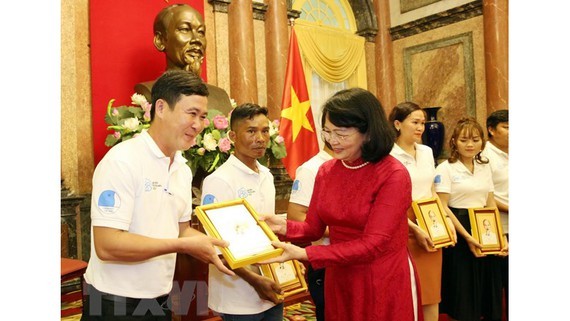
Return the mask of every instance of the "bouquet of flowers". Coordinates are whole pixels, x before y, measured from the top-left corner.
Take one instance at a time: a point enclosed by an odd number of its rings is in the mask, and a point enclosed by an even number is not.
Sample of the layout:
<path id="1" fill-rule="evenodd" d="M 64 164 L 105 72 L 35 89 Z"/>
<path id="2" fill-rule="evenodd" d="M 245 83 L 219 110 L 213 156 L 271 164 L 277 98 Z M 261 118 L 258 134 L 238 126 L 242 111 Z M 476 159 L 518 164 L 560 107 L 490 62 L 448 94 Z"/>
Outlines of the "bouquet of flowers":
<path id="1" fill-rule="evenodd" d="M 125 106 L 113 107 L 114 99 L 110 100 L 107 107 L 107 112 L 105 116 L 105 122 L 109 125 L 106 129 L 115 131 L 113 133 L 108 135 L 105 141 L 105 145 L 110 147 L 122 141 L 124 141 L 136 136 L 144 129 L 148 128 L 150 125 L 150 113 L 151 105 L 143 95 L 135 93 L 131 97 L 131 103 L 137 106 Z"/>
<path id="2" fill-rule="evenodd" d="M 216 169 L 228 159 L 234 148 L 228 136 L 229 128 L 229 119 L 231 111 L 227 117 L 217 109 L 209 109 L 204 129 L 196 138 L 196 145 L 183 152 L 193 173 L 199 168 L 209 173 Z M 144 129 L 150 127 L 150 113 L 151 105 L 143 95 L 135 93 L 131 97 L 131 103 L 136 106 L 125 106 L 113 107 L 114 98 L 109 101 L 105 122 L 109 125 L 106 129 L 114 131 L 106 137 L 105 145 L 110 147 L 122 141 L 135 137 Z M 270 159 L 280 159 L 286 157 L 286 151 L 283 138 L 279 134 L 279 120 L 274 120 L 270 125 L 270 137 L 265 156 L 258 161 L 265 165 L 269 165 Z M 235 103 L 232 99 L 232 104 L 235 108 Z"/>

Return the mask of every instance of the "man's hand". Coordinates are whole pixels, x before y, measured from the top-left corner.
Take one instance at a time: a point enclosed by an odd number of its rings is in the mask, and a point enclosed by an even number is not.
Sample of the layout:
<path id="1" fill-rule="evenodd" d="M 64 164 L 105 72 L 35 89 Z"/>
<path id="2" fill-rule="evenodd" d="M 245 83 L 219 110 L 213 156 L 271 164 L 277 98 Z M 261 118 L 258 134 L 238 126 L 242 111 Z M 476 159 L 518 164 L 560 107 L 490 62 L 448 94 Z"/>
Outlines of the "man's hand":
<path id="1" fill-rule="evenodd" d="M 235 270 L 236 274 L 253 287 L 261 299 L 267 300 L 271 301 L 276 304 L 283 302 L 283 292 L 279 285 L 272 280 L 264 276 L 258 274 L 254 272 L 248 267 L 243 267 Z"/>
<path id="2" fill-rule="evenodd" d="M 257 277 L 253 278 L 253 282 L 251 284 L 261 299 L 272 301 L 275 305 L 283 302 L 283 292 L 280 286 L 272 280 L 266 277 L 258 275 Z"/>
<path id="3" fill-rule="evenodd" d="M 209 263 L 215 265 L 218 270 L 228 275 L 233 276 L 236 274 L 225 266 L 217 254 L 214 246 L 226 247 L 230 244 L 226 241 L 216 239 L 201 233 L 196 233 L 191 236 L 178 238 L 182 243 L 182 249 L 180 252 L 190 255 L 205 263 Z"/>

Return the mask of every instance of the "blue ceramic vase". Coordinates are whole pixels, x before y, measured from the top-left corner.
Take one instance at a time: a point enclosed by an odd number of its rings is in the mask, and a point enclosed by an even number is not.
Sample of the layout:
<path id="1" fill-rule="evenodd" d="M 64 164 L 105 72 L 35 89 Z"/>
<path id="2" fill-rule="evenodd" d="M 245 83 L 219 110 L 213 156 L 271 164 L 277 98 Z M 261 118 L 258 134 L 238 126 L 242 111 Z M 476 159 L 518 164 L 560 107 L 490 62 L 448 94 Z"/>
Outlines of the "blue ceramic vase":
<path id="1" fill-rule="evenodd" d="M 425 130 L 422 136 L 422 140 L 424 144 L 429 146 L 432 148 L 434 159 L 437 159 L 441 153 L 443 148 L 444 138 L 444 127 L 443 123 L 437 120 L 437 111 L 442 107 L 426 107 L 422 109 L 424 109 L 427 115 L 427 119 L 425 125 Z"/>

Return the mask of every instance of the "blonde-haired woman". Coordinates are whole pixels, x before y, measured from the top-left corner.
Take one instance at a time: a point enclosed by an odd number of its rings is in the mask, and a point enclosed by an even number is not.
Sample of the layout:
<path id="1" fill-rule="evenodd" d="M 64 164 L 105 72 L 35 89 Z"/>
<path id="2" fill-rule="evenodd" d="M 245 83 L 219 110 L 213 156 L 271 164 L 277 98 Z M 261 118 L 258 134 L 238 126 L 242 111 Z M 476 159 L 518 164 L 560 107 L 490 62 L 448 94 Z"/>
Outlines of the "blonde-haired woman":
<path id="1" fill-rule="evenodd" d="M 454 129 L 449 143 L 450 147 L 450 157 L 436 168 L 435 188 L 441 200 L 443 206 L 449 208 L 452 212 L 451 216 L 459 237 L 456 246 L 444 249 L 443 254 L 442 287 L 442 301 L 440 305 L 441 312 L 448 314 L 451 320 L 471 321 L 490 320 L 501 320 L 502 314 L 502 291 L 501 268 L 491 256 L 484 256 L 477 253 L 476 249 L 481 248 L 481 244 L 470 234 L 471 228 L 468 212 L 468 208 L 496 207 L 491 170 L 487 159 L 481 156 L 481 152 L 485 146 L 483 127 L 472 117 L 467 117 L 459 120 Z M 506 246 L 501 255 L 507 255 Z"/>

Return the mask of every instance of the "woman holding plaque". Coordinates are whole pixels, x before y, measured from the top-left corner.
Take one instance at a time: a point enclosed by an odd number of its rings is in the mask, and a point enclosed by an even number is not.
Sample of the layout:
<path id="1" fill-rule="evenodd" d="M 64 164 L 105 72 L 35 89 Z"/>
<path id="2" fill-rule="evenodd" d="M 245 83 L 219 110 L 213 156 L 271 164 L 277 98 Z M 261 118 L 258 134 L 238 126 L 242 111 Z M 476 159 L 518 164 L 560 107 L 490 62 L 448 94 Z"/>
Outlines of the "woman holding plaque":
<path id="1" fill-rule="evenodd" d="M 322 138 L 333 153 L 334 158 L 321 165 L 318 171 L 308 212 L 304 222 L 285 220 L 277 215 L 262 217 L 277 234 L 284 235 L 287 240 L 295 242 L 308 242 L 320 239 L 328 225 L 330 245 L 312 245 L 302 248 L 287 243 L 275 242 L 275 246 L 285 249 L 281 256 L 264 262 L 282 262 L 293 259 L 308 261 L 314 269 L 326 268 L 325 281 L 325 317 L 326 321 L 345 320 L 357 321 L 384 320 L 413 321 L 422 319 L 415 269 L 406 246 L 408 229 L 406 212 L 411 202 L 411 180 L 406 168 L 396 159 L 389 155 L 393 145 L 394 134 L 378 99 L 369 91 L 358 88 L 340 90 L 325 102 L 322 113 Z"/>
<path id="2" fill-rule="evenodd" d="M 438 197 L 434 187 L 435 167 L 433 153 L 430 147 L 421 143 L 426 121 L 425 112 L 416 104 L 412 102 L 403 102 L 393 108 L 389 116 L 389 120 L 396 133 L 396 141 L 390 154 L 399 160 L 406 168 L 410 175 L 412 183 L 412 200 L 416 201 L 429 198 Z M 428 233 L 419 227 L 416 223 L 416 218 L 411 205 L 408 211 L 408 227 L 409 231 L 408 248 L 417 267 L 421 288 L 422 309 L 425 321 L 437 321 L 439 317 L 439 303 L 441 299 L 441 283 L 442 249 L 435 249 Z M 442 224 L 438 224 L 434 213 L 430 210 L 429 215 L 432 220 L 428 225 L 434 236 L 447 232 Z M 448 225 L 452 228 L 452 238 L 456 239 L 455 231 L 452 222 L 446 212 Z"/>
<path id="3" fill-rule="evenodd" d="M 475 249 L 483 247 L 470 233 L 471 229 L 468 208 L 496 207 L 491 170 L 487 159 L 481 156 L 481 152 L 485 146 L 483 129 L 473 117 L 467 117 L 459 120 L 454 129 L 450 141 L 450 158 L 436 167 L 435 189 L 439 196 L 443 206 L 448 208 L 452 211 L 451 217 L 457 232 L 460 236 L 455 247 L 451 247 L 443 249 L 442 288 L 442 300 L 440 306 L 441 312 L 447 314 L 452 320 L 471 321 L 490 320 L 501 320 L 502 314 L 502 285 L 500 265 L 494 263 L 497 261 L 478 253 Z M 507 254 L 505 247 L 503 254 Z"/>

